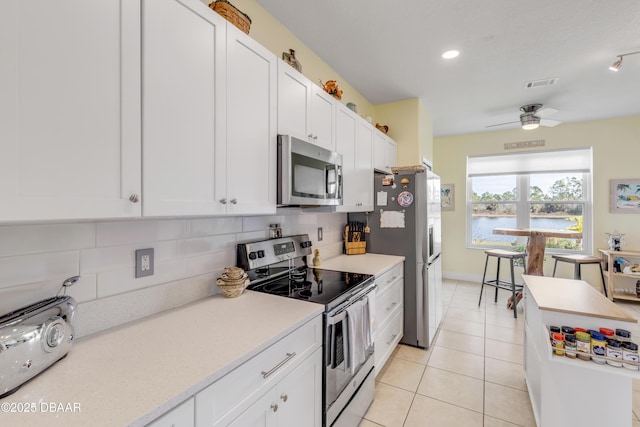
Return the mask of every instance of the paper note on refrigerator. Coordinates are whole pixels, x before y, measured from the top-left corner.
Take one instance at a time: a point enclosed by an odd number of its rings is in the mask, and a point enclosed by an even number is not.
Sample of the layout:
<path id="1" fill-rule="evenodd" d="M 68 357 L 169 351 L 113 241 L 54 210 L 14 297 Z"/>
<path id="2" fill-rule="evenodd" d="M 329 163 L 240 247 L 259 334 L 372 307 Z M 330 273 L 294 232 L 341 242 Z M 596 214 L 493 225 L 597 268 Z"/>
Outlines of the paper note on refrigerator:
<path id="1" fill-rule="evenodd" d="M 382 211 L 380 218 L 380 228 L 405 228 L 405 216 L 404 212 L 398 211 Z"/>
<path id="2" fill-rule="evenodd" d="M 379 191 L 378 193 L 377 191 L 377 196 L 376 205 L 379 206 L 387 206 L 387 192 L 383 191 Z"/>

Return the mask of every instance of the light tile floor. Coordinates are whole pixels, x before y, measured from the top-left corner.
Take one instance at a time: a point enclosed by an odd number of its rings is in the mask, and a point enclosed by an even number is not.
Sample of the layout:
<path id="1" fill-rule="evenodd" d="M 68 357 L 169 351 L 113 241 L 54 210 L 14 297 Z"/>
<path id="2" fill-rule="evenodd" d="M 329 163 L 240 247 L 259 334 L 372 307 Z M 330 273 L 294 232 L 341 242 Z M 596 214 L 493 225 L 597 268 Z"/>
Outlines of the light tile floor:
<path id="1" fill-rule="evenodd" d="M 505 305 L 510 292 L 499 291 L 498 302 L 494 303 L 494 288 L 487 289 L 478 308 L 479 284 L 445 279 L 443 286 L 443 299 L 444 317 L 434 343 L 428 351 L 400 344 L 376 379 L 375 399 L 359 427 L 411 427 L 415 426 L 460 427 L 489 427 L 536 426 L 524 377 L 523 357 L 524 313 L 519 309 L 517 320 Z M 640 427 L 640 381 L 633 380 L 633 427 Z M 633 315 L 640 319 L 640 304 L 619 304 Z M 640 338 L 640 324 L 631 334 Z"/>

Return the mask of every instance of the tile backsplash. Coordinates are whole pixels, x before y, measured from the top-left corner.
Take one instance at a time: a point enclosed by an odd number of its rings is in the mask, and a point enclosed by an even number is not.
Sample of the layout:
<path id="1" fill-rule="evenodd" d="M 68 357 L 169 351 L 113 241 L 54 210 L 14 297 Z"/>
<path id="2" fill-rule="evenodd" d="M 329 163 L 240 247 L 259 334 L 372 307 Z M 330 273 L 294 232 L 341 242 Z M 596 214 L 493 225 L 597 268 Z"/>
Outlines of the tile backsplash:
<path id="1" fill-rule="evenodd" d="M 267 216 L 173 219 L 146 219 L 55 224 L 19 225 L 0 225 L 0 315 L 39 300 L 55 295 L 66 278 L 77 275 L 82 278 L 66 292 L 78 301 L 74 322 L 77 336 L 81 337 L 200 299 L 219 292 L 214 282 L 224 267 L 235 265 L 236 243 L 270 237 L 269 224 L 280 223 L 284 235 L 308 233 L 315 247 L 321 250 L 322 256 L 328 258 L 341 253 L 343 228 L 347 220 L 346 214 L 317 212 L 300 209 L 283 209 L 275 215 Z M 155 248 L 155 273 L 151 276 L 135 279 L 135 249 Z M 323 227 L 323 241 L 317 242 L 317 227 Z"/>

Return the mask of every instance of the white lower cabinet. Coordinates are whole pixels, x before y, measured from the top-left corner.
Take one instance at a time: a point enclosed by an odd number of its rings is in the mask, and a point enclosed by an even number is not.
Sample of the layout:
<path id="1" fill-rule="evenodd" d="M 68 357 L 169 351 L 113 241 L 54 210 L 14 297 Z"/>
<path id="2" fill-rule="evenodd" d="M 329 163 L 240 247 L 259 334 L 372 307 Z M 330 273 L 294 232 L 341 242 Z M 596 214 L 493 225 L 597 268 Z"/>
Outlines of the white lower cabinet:
<path id="1" fill-rule="evenodd" d="M 235 419 L 228 425 L 235 427 L 262 427 L 273 426 L 320 427 L 322 422 L 322 350 L 318 349 L 315 353 L 299 365 L 280 382 Z"/>
<path id="2" fill-rule="evenodd" d="M 376 295 L 375 334 L 375 374 L 377 375 L 384 366 L 402 337 L 403 333 L 403 323 L 404 307 L 403 303 L 404 293 L 404 286 L 403 263 L 396 265 L 375 279 L 378 286 Z"/>
<path id="3" fill-rule="evenodd" d="M 196 427 L 207 426 L 301 426 L 320 427 L 322 420 L 322 315 L 297 329 L 229 373 L 196 395 L 195 400 Z"/>
<path id="4" fill-rule="evenodd" d="M 147 425 L 147 427 L 176 427 L 193 426 L 195 422 L 194 413 L 195 403 L 195 399 L 192 397 L 172 410 L 153 422 Z"/>

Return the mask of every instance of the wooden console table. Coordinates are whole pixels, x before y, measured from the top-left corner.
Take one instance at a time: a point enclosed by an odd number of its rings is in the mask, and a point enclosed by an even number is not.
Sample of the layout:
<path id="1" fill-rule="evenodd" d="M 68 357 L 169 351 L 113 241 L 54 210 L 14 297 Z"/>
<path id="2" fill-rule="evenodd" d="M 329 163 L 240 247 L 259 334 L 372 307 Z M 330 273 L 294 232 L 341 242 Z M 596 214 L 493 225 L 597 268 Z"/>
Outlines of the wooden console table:
<path id="1" fill-rule="evenodd" d="M 608 249 L 599 249 L 605 263 L 606 269 L 604 273 L 609 297 L 612 301 L 614 299 L 640 302 L 640 298 L 637 297 L 635 291 L 635 283 L 633 280 L 640 280 L 640 274 L 628 274 L 620 272 L 615 272 L 613 266 L 616 257 L 621 257 L 627 259 L 631 262 L 640 263 L 640 251 L 616 251 Z M 620 286 L 625 288 L 629 287 L 629 282 L 633 285 L 634 292 L 633 294 L 617 292 L 614 291 L 616 281 L 617 283 L 626 282 L 627 286 Z"/>
<path id="2" fill-rule="evenodd" d="M 582 233 L 568 230 L 555 230 L 512 228 L 495 228 L 492 233 L 501 235 L 522 236 L 528 237 L 527 250 L 528 261 L 527 262 L 527 275 L 534 275 L 543 276 L 543 268 L 546 243 L 547 238 L 553 237 L 571 239 L 582 239 Z"/>

